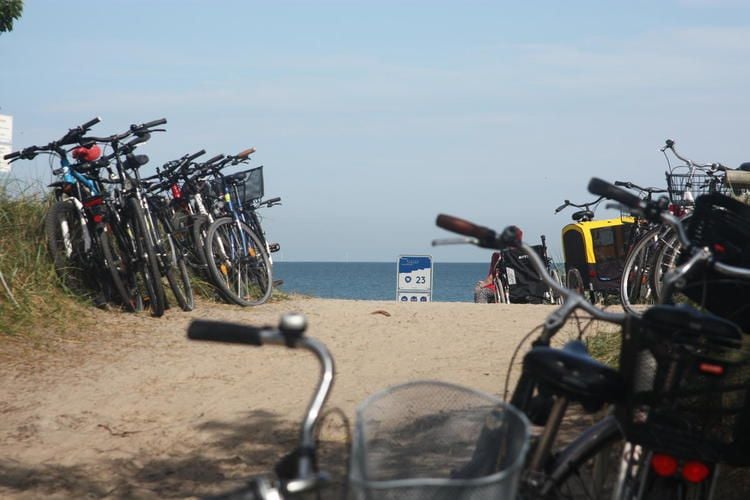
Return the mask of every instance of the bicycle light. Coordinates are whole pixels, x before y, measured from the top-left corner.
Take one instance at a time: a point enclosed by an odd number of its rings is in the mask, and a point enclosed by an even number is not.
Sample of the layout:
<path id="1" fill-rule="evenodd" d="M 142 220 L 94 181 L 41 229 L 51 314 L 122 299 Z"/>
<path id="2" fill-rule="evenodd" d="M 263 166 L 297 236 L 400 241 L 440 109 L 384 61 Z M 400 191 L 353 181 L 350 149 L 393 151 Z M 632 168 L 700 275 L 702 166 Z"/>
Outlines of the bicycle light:
<path id="1" fill-rule="evenodd" d="M 676 473 L 678 466 L 677 460 L 671 456 L 663 454 L 654 454 L 651 461 L 652 468 L 656 474 L 662 477 L 668 477 L 672 476 Z"/>

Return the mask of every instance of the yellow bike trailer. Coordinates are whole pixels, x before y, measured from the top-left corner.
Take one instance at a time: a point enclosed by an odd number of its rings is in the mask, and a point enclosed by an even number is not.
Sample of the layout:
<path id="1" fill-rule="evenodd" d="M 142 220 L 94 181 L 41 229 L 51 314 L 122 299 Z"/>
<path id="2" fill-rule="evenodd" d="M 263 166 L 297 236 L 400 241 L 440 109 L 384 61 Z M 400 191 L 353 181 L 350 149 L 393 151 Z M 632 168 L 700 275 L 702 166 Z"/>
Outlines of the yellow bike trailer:
<path id="1" fill-rule="evenodd" d="M 627 248 L 634 221 L 632 217 L 624 217 L 602 220 L 581 220 L 564 226 L 562 230 L 562 241 L 567 281 L 567 286 L 580 292 L 589 291 L 593 302 L 607 294 L 617 294 L 627 252 Z"/>

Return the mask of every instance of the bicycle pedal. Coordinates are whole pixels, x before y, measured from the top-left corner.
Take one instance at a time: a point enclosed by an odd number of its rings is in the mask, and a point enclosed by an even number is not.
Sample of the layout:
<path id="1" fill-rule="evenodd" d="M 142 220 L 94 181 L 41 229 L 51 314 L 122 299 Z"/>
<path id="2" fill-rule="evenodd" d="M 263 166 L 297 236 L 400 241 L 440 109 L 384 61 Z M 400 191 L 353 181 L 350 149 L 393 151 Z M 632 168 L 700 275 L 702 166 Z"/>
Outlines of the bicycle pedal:
<path id="1" fill-rule="evenodd" d="M 274 253 L 280 250 L 280 244 L 278 243 L 273 243 L 269 244 L 269 251 L 272 253 Z"/>
<path id="2" fill-rule="evenodd" d="M 278 287 L 284 284 L 284 280 L 280 280 L 280 279 L 278 280 L 274 280 L 272 285 L 273 285 L 274 288 Z"/>

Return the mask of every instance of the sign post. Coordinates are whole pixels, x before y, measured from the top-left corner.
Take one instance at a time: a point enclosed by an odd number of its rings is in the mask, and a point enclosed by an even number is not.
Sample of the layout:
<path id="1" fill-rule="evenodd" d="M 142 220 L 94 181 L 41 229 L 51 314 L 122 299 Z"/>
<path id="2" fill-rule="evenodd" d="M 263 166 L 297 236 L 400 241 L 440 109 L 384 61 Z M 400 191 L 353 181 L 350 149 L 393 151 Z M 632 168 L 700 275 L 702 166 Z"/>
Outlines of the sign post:
<path id="1" fill-rule="evenodd" d="M 431 302 L 432 288 L 432 256 L 399 256 L 397 268 L 397 300 L 400 302 Z"/>
<path id="2" fill-rule="evenodd" d="M 12 116 L 4 115 L 0 115 L 0 172 L 8 172 L 11 168 L 9 162 L 3 159 L 4 156 L 12 152 Z"/>

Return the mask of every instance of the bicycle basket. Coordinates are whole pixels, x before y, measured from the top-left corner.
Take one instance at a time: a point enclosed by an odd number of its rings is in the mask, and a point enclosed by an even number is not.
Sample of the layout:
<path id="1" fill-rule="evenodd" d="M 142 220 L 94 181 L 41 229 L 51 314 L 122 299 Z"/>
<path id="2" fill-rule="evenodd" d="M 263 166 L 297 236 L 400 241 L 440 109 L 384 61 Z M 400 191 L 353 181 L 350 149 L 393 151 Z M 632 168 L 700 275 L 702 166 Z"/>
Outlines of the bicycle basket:
<path id="1" fill-rule="evenodd" d="M 688 223 L 687 233 L 690 240 L 699 246 L 707 246 L 713 249 L 716 261 L 732 265 L 750 268 L 750 206 L 724 195 L 718 194 L 702 195 L 697 199 L 695 209 Z M 750 282 L 726 277 L 710 269 L 705 269 L 688 280 L 683 292 L 687 297 L 714 313 L 738 323 L 743 330 L 750 331 L 750 302 L 748 298 L 750 291 Z M 685 255 L 679 260 L 684 261 Z"/>
<path id="2" fill-rule="evenodd" d="M 681 458 L 736 465 L 750 465 L 750 349 L 750 338 L 730 322 L 713 318 L 711 327 L 694 328 L 684 322 L 668 321 L 675 306 L 655 306 L 644 313 L 642 321 L 624 336 L 620 360 L 620 369 L 624 379 L 630 384 L 625 403 L 618 407 L 617 414 L 626 438 L 655 452 L 667 453 Z"/>
<path id="3" fill-rule="evenodd" d="M 670 201 L 674 204 L 681 205 L 692 205 L 694 200 L 700 195 L 715 192 L 723 192 L 727 190 L 720 177 L 701 173 L 694 173 L 693 175 L 680 173 L 672 173 L 666 172 L 666 178 Z M 691 193 L 693 200 L 685 199 L 685 192 Z"/>
<path id="4" fill-rule="evenodd" d="M 263 167 L 261 166 L 236 174 L 238 176 L 245 173 L 243 182 L 238 185 L 238 191 L 240 198 L 240 200 L 243 205 L 250 204 L 257 200 L 261 199 L 264 195 Z"/>
<path id="5" fill-rule="evenodd" d="M 358 407 L 351 458 L 350 483 L 353 498 L 373 500 L 395 499 L 410 500 L 444 498 L 456 499 L 515 498 L 519 477 L 528 445 L 529 423 L 520 411 L 492 396 L 460 386 L 434 381 L 417 381 L 389 388 L 371 396 Z"/>

